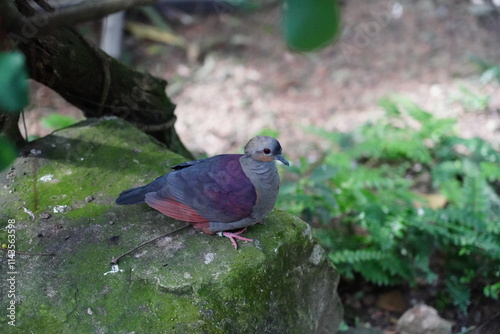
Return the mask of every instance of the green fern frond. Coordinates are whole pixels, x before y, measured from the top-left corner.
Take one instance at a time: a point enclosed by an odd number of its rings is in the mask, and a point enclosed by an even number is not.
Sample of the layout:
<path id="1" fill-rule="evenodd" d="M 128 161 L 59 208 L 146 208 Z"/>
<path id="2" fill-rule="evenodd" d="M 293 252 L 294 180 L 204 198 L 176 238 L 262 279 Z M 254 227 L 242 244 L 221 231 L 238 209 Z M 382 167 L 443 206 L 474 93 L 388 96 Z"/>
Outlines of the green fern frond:
<path id="1" fill-rule="evenodd" d="M 394 275 L 387 271 L 381 266 L 381 262 L 373 261 L 369 261 L 367 262 L 358 264 L 354 264 L 354 269 L 358 272 L 362 274 L 365 279 L 374 283 L 375 284 L 383 286 L 384 285 L 394 285 L 399 284 L 405 280 L 398 275 Z"/>
<path id="2" fill-rule="evenodd" d="M 500 180 L 500 164 L 497 162 L 481 161 L 480 166 L 481 174 L 489 181 L 491 181 Z"/>
<path id="3" fill-rule="evenodd" d="M 464 199 L 462 204 L 462 208 L 466 209 L 473 214 L 479 218 L 485 218 L 489 210 L 489 202 L 487 189 L 488 187 L 484 179 L 480 176 L 476 177 L 471 177 L 467 176 L 464 178 L 463 187 Z"/>
<path id="4" fill-rule="evenodd" d="M 329 253 L 329 257 L 334 263 L 338 263 L 347 262 L 352 263 L 363 262 L 373 260 L 379 261 L 388 258 L 389 255 L 385 253 L 380 251 L 368 250 L 341 250 L 341 251 Z"/>

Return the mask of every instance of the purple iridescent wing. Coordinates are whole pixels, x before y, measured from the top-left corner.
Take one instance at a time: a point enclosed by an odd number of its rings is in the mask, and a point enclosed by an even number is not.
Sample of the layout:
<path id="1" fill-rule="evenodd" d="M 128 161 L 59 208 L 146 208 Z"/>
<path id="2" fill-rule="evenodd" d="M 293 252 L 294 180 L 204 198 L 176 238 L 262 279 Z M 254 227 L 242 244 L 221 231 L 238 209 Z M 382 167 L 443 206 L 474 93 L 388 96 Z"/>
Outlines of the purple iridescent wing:
<path id="1" fill-rule="evenodd" d="M 152 207 L 173 218 L 194 222 L 233 222 L 250 215 L 256 202 L 256 194 L 254 186 L 242 170 L 239 159 L 242 155 L 229 154 L 231 155 L 221 155 L 199 161 L 185 163 L 177 166 L 174 171 L 154 182 L 162 182 L 162 187 L 157 191 L 146 195 L 146 203 Z"/>

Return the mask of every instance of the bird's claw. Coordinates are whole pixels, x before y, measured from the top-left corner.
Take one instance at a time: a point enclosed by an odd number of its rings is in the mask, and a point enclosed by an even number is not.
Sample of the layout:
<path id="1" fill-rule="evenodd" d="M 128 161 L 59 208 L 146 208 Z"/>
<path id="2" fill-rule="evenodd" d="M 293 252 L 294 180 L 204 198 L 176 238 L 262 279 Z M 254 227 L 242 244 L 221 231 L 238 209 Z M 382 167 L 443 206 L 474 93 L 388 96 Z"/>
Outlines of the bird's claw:
<path id="1" fill-rule="evenodd" d="M 253 242 L 253 239 L 247 238 L 241 236 L 239 235 L 246 231 L 247 228 L 246 227 L 241 230 L 236 232 L 219 232 L 218 234 L 219 236 L 223 236 L 229 238 L 232 244 L 235 248 L 236 250 L 238 247 L 238 245 L 235 239 L 241 240 L 244 241 Z"/>

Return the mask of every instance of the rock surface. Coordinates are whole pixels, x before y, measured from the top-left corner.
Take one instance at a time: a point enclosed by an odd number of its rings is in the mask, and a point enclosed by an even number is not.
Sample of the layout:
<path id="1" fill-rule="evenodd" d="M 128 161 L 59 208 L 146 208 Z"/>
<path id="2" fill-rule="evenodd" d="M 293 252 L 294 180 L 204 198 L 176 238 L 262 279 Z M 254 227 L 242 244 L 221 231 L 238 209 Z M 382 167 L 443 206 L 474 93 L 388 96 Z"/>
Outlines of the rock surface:
<path id="1" fill-rule="evenodd" d="M 19 158 L 11 169 L 0 174 L 0 242 L 6 247 L 13 245 L 18 252 L 54 253 L 54 256 L 16 254 L 2 257 L 0 263 L 2 302 L 0 314 L 0 332 L 21 333 L 310 333 L 336 333 L 342 317 L 342 307 L 336 292 L 338 274 L 312 236 L 309 226 L 299 219 L 279 210 L 273 210 L 263 225 L 251 226 L 244 236 L 257 240 L 253 243 L 241 243 L 236 252 L 228 240 L 203 234 L 190 228 L 146 246 L 120 262 L 119 271 L 112 273 L 109 261 L 114 257 L 150 238 L 163 234 L 185 224 L 167 217 L 145 205 L 117 206 L 113 201 L 122 190 L 143 184 L 169 171 L 169 166 L 182 162 L 183 158 L 168 151 L 157 142 L 122 120 L 109 118 L 85 121 L 32 143 L 23 157 Z M 13 301 L 16 310 L 6 310 Z M 13 289 L 12 298 L 4 298 Z"/>
<path id="2" fill-rule="evenodd" d="M 436 309 L 424 304 L 419 304 L 406 311 L 397 322 L 397 329 L 399 334 L 451 334 L 452 330 L 452 324 L 448 321 L 440 317 Z"/>

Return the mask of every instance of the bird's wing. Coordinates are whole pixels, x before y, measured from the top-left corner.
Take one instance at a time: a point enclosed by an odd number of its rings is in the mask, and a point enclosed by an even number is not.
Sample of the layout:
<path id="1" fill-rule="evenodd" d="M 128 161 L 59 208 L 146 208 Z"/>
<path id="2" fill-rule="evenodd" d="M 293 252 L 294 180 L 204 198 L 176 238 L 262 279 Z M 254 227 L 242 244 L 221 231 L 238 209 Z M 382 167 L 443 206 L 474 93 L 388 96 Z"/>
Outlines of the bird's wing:
<path id="1" fill-rule="evenodd" d="M 156 192 L 145 194 L 145 202 L 151 207 L 157 210 L 170 217 L 180 220 L 199 223 L 208 222 L 208 220 L 197 213 L 196 210 L 186 205 L 176 201 L 170 198 L 163 198 L 159 196 Z"/>
<path id="2" fill-rule="evenodd" d="M 161 180 L 163 187 L 154 193 L 147 194 L 145 200 L 147 204 L 169 216 L 182 220 L 193 222 L 231 222 L 241 219 L 250 215 L 256 202 L 256 194 L 254 186 L 244 173 L 239 162 L 240 155 L 221 155 L 188 165 L 170 173 Z"/>
<path id="3" fill-rule="evenodd" d="M 198 160 L 190 161 L 179 164 L 172 167 L 170 167 L 174 170 L 178 170 L 192 166 L 198 164 L 205 162 L 208 159 L 202 159 Z"/>

